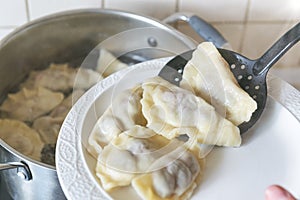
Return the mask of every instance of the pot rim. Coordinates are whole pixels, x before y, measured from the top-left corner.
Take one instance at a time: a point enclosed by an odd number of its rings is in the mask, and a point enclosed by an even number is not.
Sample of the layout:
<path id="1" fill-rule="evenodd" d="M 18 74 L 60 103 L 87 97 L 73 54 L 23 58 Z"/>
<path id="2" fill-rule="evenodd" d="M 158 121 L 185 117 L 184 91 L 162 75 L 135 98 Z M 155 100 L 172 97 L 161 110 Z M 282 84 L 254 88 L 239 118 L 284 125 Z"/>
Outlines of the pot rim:
<path id="1" fill-rule="evenodd" d="M 153 18 L 153 17 L 126 11 L 116 9 L 96 8 L 82 8 L 80 9 L 75 9 L 64 11 L 62 11 L 46 15 L 32 20 L 18 27 L 0 40 L 0 50 L 4 46 L 19 33 L 26 30 L 38 25 L 52 21 L 55 21 L 61 18 L 67 17 L 71 17 L 75 15 L 94 14 L 111 14 L 118 15 L 122 17 L 128 17 L 142 21 L 146 22 L 164 30 L 173 35 L 175 35 L 182 41 L 189 46 L 194 46 L 195 42 L 188 36 L 182 33 L 171 26 L 162 22 L 157 19 Z"/>

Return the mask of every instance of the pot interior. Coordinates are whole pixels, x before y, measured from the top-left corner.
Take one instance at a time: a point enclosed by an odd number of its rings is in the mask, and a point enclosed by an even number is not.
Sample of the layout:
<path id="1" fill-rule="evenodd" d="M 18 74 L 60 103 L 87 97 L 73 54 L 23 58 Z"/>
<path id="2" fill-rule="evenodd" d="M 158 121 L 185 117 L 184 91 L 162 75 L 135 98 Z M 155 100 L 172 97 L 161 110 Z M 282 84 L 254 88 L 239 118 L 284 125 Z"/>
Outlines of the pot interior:
<path id="1" fill-rule="evenodd" d="M 51 63 L 63 63 L 68 62 L 75 66 L 79 66 L 90 51 L 105 40 L 105 48 L 115 53 L 128 52 L 127 49 L 136 50 L 148 49 L 146 53 L 148 58 L 154 58 L 167 56 L 171 54 L 176 54 L 195 47 L 195 44 L 174 29 L 148 18 L 132 14 L 109 10 L 80 10 L 56 15 L 40 19 L 22 27 L 5 38 L 0 45 L 0 95 L 3 101 L 4 96 L 23 80 L 26 75 L 33 69 L 41 69 L 46 67 Z M 120 41 L 121 37 L 115 41 L 109 38 L 115 35 L 125 32 L 129 30 L 140 30 L 131 38 Z M 148 42 L 149 37 L 156 39 L 157 46 L 150 46 Z M 155 31 L 141 31 L 142 28 L 151 28 Z"/>
<path id="2" fill-rule="evenodd" d="M 8 93 L 13 93 L 18 90 L 18 86 L 28 75 L 30 71 L 48 67 L 52 63 L 67 63 L 74 67 L 79 67 L 90 53 L 97 48 L 104 48 L 113 53 L 117 57 L 127 53 L 132 53 L 146 59 L 151 59 L 175 55 L 195 47 L 194 43 L 176 30 L 154 20 L 133 14 L 110 10 L 78 10 L 50 16 L 32 22 L 18 29 L 3 40 L 0 44 L 0 105 L 6 97 Z"/>

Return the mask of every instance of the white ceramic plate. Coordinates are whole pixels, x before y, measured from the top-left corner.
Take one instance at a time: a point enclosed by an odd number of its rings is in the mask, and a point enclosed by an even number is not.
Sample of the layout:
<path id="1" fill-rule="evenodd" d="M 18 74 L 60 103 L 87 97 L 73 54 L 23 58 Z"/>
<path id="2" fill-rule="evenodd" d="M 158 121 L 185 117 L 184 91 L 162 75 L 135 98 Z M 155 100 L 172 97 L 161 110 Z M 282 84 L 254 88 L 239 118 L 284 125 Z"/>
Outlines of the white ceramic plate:
<path id="1" fill-rule="evenodd" d="M 300 150 L 300 107 L 300 93 L 282 80 L 269 76 L 269 98 L 264 112 L 259 122 L 243 136 L 243 145 L 239 148 L 215 148 L 207 157 L 207 162 L 203 180 L 191 199 L 219 200 L 223 199 L 238 200 L 242 199 L 246 200 L 263 199 L 265 189 L 268 185 L 275 184 L 283 185 L 295 194 L 300 194 L 300 158 L 298 154 Z M 116 73 L 100 82 L 92 88 L 75 104 L 65 120 L 60 132 L 57 144 L 56 155 L 57 170 L 60 183 L 67 198 L 71 200 L 92 199 L 138 199 L 132 189 L 126 188 L 109 195 L 103 191 L 94 172 L 96 161 L 86 150 L 87 139 L 97 120 L 109 105 L 114 96 L 124 89 L 129 88 L 149 77 L 156 76 L 168 59 L 161 59 L 146 62 Z"/>

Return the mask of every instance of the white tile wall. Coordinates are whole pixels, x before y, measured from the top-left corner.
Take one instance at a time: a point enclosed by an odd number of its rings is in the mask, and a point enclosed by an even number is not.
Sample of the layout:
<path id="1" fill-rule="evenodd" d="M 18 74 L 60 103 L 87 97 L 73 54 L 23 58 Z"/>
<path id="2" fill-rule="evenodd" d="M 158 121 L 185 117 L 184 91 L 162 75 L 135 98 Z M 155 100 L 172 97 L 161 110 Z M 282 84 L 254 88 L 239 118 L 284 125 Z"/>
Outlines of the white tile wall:
<path id="1" fill-rule="evenodd" d="M 29 13 L 30 19 L 34 19 L 50 14 L 57 12 L 74 9 L 85 8 L 101 8 L 102 3 L 101 0 L 50 0 L 52 1 L 46 0 L 28 0 Z"/>
<path id="2" fill-rule="evenodd" d="M 227 21 L 244 21 L 244 20 L 246 16 L 247 5 L 248 1 L 246 0 L 179 0 L 179 11 L 184 12 L 191 12 L 197 14 L 205 19 L 209 21 L 216 21 L 220 22 Z"/>
<path id="3" fill-rule="evenodd" d="M 230 44 L 231 45 L 233 50 L 239 52 L 240 52 L 241 48 L 241 45 L 243 37 L 244 25 L 240 23 L 223 23 L 219 24 L 219 23 L 217 24 L 213 24 L 219 31 Z"/>
<path id="4" fill-rule="evenodd" d="M 27 17 L 25 0 L 0 0 L 0 27 L 7 26 L 17 26 L 27 22 Z"/>
<path id="5" fill-rule="evenodd" d="M 152 1 L 146 0 L 125 0 L 127 1 L 121 0 L 106 0 L 104 4 L 105 9 L 106 8 L 115 9 L 119 9 L 137 13 L 146 15 L 157 18 L 158 19 L 163 19 L 170 15 L 176 11 L 176 0 L 150 0 Z"/>
<path id="6" fill-rule="evenodd" d="M 227 24 L 221 23 L 212 23 L 212 24 L 223 36 L 231 45 L 233 49 L 233 50 L 238 51 L 240 50 L 241 43 L 243 32 L 244 25 L 239 23 L 225 23 Z M 199 43 L 203 41 L 203 40 L 198 34 L 193 31 L 191 27 L 185 23 L 179 23 L 178 27 L 178 31 L 179 30 L 187 35 Z"/>
<path id="7" fill-rule="evenodd" d="M 280 23 L 276 24 L 272 23 L 252 24 L 251 23 L 246 25 L 246 29 L 242 46 L 242 53 L 246 56 L 254 59 L 259 57 L 278 39 L 289 29 L 295 24 L 293 23 Z M 276 66 L 281 67 L 293 67 L 300 66 L 300 45 L 296 44 L 286 55 L 279 60 Z"/>
<path id="8" fill-rule="evenodd" d="M 251 2 L 249 8 L 249 20 L 254 21 L 283 21 L 296 20 L 300 20 L 300 1 L 298 0 L 251 0 Z"/>

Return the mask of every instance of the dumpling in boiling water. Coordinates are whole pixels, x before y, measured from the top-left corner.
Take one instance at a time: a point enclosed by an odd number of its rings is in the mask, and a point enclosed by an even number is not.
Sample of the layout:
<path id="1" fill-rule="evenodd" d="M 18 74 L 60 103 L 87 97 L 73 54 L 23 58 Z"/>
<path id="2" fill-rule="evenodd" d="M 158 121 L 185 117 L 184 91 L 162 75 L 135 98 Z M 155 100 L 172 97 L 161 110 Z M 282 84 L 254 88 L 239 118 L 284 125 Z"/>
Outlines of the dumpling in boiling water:
<path id="1" fill-rule="evenodd" d="M 170 200 L 175 199 L 182 200 L 189 199 L 192 195 L 194 190 L 199 183 L 203 174 L 204 168 L 204 160 L 199 158 L 200 151 L 199 146 L 192 146 L 188 151 L 183 145 L 174 151 L 162 157 L 152 165 L 156 165 L 162 161 L 165 163 L 162 168 L 158 168 L 150 172 L 137 177 L 132 180 L 132 185 L 134 189 L 140 197 L 144 200 Z"/>
<path id="2" fill-rule="evenodd" d="M 54 118 L 65 118 L 73 105 L 74 104 L 75 104 L 78 99 L 83 95 L 85 91 L 83 90 L 75 90 L 67 97 L 56 107 L 51 111 L 50 116 Z"/>
<path id="3" fill-rule="evenodd" d="M 169 139 L 175 138 L 181 134 L 186 134 L 191 137 L 196 137 L 200 143 L 224 146 L 239 146 L 241 143 L 241 139 L 238 127 L 233 124 L 221 116 L 216 112 L 214 107 L 207 103 L 201 98 L 196 96 L 190 91 L 180 88 L 170 83 L 159 77 L 155 77 L 147 80 L 142 84 L 143 92 L 143 97 L 141 101 L 143 114 L 147 120 L 147 126 L 155 131 Z"/>
<path id="4" fill-rule="evenodd" d="M 120 61 L 111 53 L 105 49 L 100 49 L 100 52 L 98 60 L 97 65 L 96 71 L 100 73 L 103 77 L 106 77 L 120 70 L 128 67 L 128 65 Z"/>
<path id="5" fill-rule="evenodd" d="M 0 134 L 0 138 L 9 145 L 16 150 L 21 153 L 35 160 L 40 160 L 40 154 L 44 144 L 43 143 L 40 138 L 38 133 L 34 130 L 27 126 L 25 123 L 15 120 L 4 119 L 0 119 L 0 128 L 1 126 Z"/>
<path id="6" fill-rule="evenodd" d="M 31 89 L 39 87 L 44 87 L 53 91 L 67 92 L 71 90 L 73 86 L 73 81 L 76 74 L 76 72 L 75 68 L 69 67 L 68 64 L 51 64 L 49 67 L 44 70 L 36 71 L 32 71 L 29 76 L 29 77 L 25 82 L 21 84 L 21 87 L 24 87 L 28 89 Z"/>
<path id="7" fill-rule="evenodd" d="M 61 103 L 64 98 L 64 94 L 57 92 L 53 92 L 47 89 L 40 87 L 31 90 L 24 88 L 17 93 L 13 94 L 8 94 L 8 98 L 5 100 L 0 108 L 1 111 L 3 111 L 5 117 L 19 120 L 29 122 L 31 122 L 37 118 L 49 112 L 54 108 Z"/>
<path id="8" fill-rule="evenodd" d="M 115 137 L 110 144 L 104 147 L 103 151 L 99 154 L 96 170 L 96 175 L 100 178 L 103 188 L 108 191 L 116 187 L 130 185 L 133 178 L 149 170 L 149 168 L 158 158 L 175 149 L 182 143 L 176 140 L 172 141 L 168 140 L 162 136 L 158 135 L 150 129 L 137 125 Z"/>
<path id="9" fill-rule="evenodd" d="M 45 144 L 55 144 L 57 140 L 60 129 L 63 122 L 64 118 L 54 118 L 50 116 L 44 116 L 35 120 L 32 127 L 34 129 L 38 132 L 42 140 Z"/>
<path id="10" fill-rule="evenodd" d="M 62 124 L 69 111 L 74 103 L 83 95 L 85 91 L 83 90 L 75 90 L 67 97 L 56 107 L 54 108 L 50 114 L 50 116 L 44 116 L 37 118 L 34 122 L 32 126 L 40 135 L 42 139 L 45 144 L 55 144 Z"/>
<path id="11" fill-rule="evenodd" d="M 51 64 L 47 69 L 39 71 L 32 71 L 29 76 L 29 77 L 25 82 L 21 84 L 21 87 L 26 87 L 24 88 L 30 89 L 38 87 L 44 87 L 53 91 L 59 91 L 65 93 L 70 91 L 73 89 L 84 89 L 84 90 L 88 89 L 103 78 L 99 73 L 90 69 L 80 68 L 73 68 L 66 64 Z"/>
<path id="12" fill-rule="evenodd" d="M 232 73 L 228 64 L 223 58 L 213 44 L 209 42 L 205 42 L 200 44 L 194 52 L 192 58 L 185 67 L 183 74 L 183 80 L 181 83 L 181 87 L 194 91 L 197 96 L 200 96 L 215 107 L 218 112 L 236 125 L 249 121 L 253 113 L 257 107 L 256 103 L 238 84 Z"/>
<path id="13" fill-rule="evenodd" d="M 134 87 L 136 88 L 126 90 L 116 96 L 112 103 L 98 120 L 91 133 L 88 141 L 89 145 L 88 149 L 91 154 L 96 155 L 100 153 L 103 145 L 107 144 L 110 141 L 120 133 L 129 129 L 135 125 L 145 125 L 146 121 L 142 113 L 142 108 L 140 102 L 142 95 L 142 89 L 140 86 Z"/>

